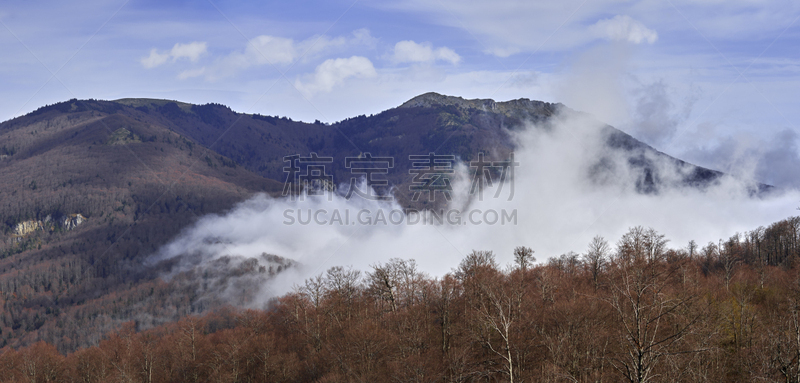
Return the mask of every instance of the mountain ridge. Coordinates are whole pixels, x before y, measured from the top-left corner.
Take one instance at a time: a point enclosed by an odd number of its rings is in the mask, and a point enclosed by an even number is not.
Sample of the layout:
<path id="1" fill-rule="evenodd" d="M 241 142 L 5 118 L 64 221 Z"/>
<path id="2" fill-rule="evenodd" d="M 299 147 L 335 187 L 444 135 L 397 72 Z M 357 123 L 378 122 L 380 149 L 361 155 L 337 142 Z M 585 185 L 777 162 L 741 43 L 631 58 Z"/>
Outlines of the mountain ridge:
<path id="1" fill-rule="evenodd" d="M 0 123 L 0 176 L 5 182 L 0 187 L 0 324 L 0 345 L 20 346 L 45 339 L 64 351 L 97 343 L 99 335 L 132 318 L 143 328 L 190 314 L 212 310 L 228 302 L 212 288 L 198 288 L 196 283 L 216 286 L 199 272 L 167 282 L 157 278 L 165 270 L 144 265 L 146 258 L 203 215 L 223 213 L 257 193 L 281 196 L 285 179 L 286 155 L 331 157 L 330 174 L 336 185 L 345 184 L 353 176 L 344 159 L 369 153 L 398 159 L 385 176 L 391 185 L 381 192 L 392 194 L 401 206 L 409 208 L 435 208 L 442 200 L 412 199 L 409 156 L 438 152 L 468 162 L 485 152 L 488 160 L 504 160 L 517 148 L 512 134 L 532 122 L 545 126 L 558 113 L 577 113 L 562 105 L 522 99 L 500 102 L 427 93 L 378 114 L 357 116 L 330 124 L 301 122 L 285 117 L 238 113 L 220 103 L 199 105 L 159 99 L 75 100 L 44 106 L 28 114 Z M 679 186 L 701 188 L 714 183 L 723 174 L 673 158 L 608 125 L 599 128 L 608 147 L 626 158 L 637 179 L 637 191 L 652 194 L 669 185 L 652 159 L 666 159 L 685 170 Z M 46 222 L 48 217 L 61 217 L 78 214 L 87 219 L 72 230 L 32 230 L 20 239 L 12 235 L 19 222 Z M 231 275 L 260 273 L 259 259 L 220 261 Z M 261 257 L 283 269 L 293 262 L 266 254 Z M 613 172 L 598 159 L 597 171 Z"/>

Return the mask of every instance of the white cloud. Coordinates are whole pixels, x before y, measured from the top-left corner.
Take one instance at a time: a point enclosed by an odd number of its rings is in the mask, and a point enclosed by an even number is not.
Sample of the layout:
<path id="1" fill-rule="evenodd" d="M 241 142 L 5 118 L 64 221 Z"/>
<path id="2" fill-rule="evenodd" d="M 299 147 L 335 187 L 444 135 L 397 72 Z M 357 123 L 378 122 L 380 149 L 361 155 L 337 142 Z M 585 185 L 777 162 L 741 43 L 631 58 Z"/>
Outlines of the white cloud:
<path id="1" fill-rule="evenodd" d="M 160 54 L 156 48 L 151 49 L 149 56 L 140 59 L 141 64 L 146 68 L 150 69 L 164 64 L 171 59 L 173 63 L 179 59 L 186 58 L 195 63 L 203 54 L 207 53 L 207 42 L 192 42 L 186 44 L 176 43 L 171 50 Z"/>
<path id="2" fill-rule="evenodd" d="M 170 53 L 174 61 L 181 58 L 188 58 L 190 61 L 195 62 L 199 59 L 199 57 L 207 52 L 207 46 L 206 42 L 191 42 L 193 43 L 183 44 L 177 43 L 172 49 Z"/>
<path id="3" fill-rule="evenodd" d="M 372 36 L 369 30 L 365 28 L 361 28 L 352 32 L 352 37 L 349 41 L 354 44 L 358 44 L 370 47 L 374 47 L 377 43 L 378 39 Z"/>
<path id="4" fill-rule="evenodd" d="M 626 131 L 641 140 L 655 147 L 662 148 L 671 141 L 678 131 L 679 126 L 687 120 L 697 99 L 696 96 L 690 95 L 682 100 L 677 100 L 673 90 L 662 79 L 648 84 L 642 84 L 633 90 L 634 103 L 632 113 L 630 126 L 623 125 Z"/>
<path id="5" fill-rule="evenodd" d="M 352 32 L 350 36 L 339 36 L 334 38 L 324 35 L 318 36 L 314 36 L 303 41 L 297 43 L 298 50 L 307 57 L 314 57 L 327 52 L 344 49 L 350 47 L 361 47 L 374 48 L 377 42 L 377 38 L 372 37 L 368 29 L 361 28 Z"/>
<path id="6" fill-rule="evenodd" d="M 293 63 L 298 60 L 310 60 L 326 53 L 346 49 L 350 47 L 374 47 L 377 40 L 371 36 L 368 29 L 359 29 L 354 31 L 348 36 L 330 37 L 325 35 L 313 36 L 305 40 L 298 41 L 288 38 L 266 35 L 258 36 L 250 40 L 243 51 L 233 52 L 219 60 L 215 66 L 206 71 L 207 79 L 212 80 L 233 75 L 242 70 L 252 67 L 267 65 L 285 66 Z"/>
<path id="7" fill-rule="evenodd" d="M 297 88 L 308 95 L 312 95 L 319 92 L 329 92 L 336 86 L 342 84 L 346 79 L 353 78 L 369 78 L 376 77 L 377 73 L 371 61 L 365 57 L 357 56 L 353 56 L 349 58 L 328 59 L 318 66 L 310 82 L 304 83 L 298 79 L 294 84 Z"/>
<path id="8" fill-rule="evenodd" d="M 625 41 L 637 44 L 645 42 L 652 44 L 658 39 L 658 34 L 653 30 L 648 28 L 640 22 L 626 15 L 618 15 L 612 18 L 600 20 L 589 28 L 596 35 L 600 37 L 615 41 Z"/>
<path id="9" fill-rule="evenodd" d="M 456 52 L 449 48 L 443 47 L 433 49 L 429 42 L 417 43 L 410 40 L 398 42 L 395 46 L 393 60 L 399 63 L 431 63 L 435 61 L 445 61 L 454 64 L 458 64 L 462 58 Z"/>
<path id="10" fill-rule="evenodd" d="M 648 30 L 656 30 L 665 34 L 675 31 L 697 33 L 695 26 L 706 36 L 723 39 L 729 41 L 734 38 L 764 38 L 765 31 L 770 31 L 768 38 L 773 38 L 793 22 L 800 11 L 800 6 L 788 0 L 780 0 L 769 2 L 746 0 L 716 1 L 673 0 L 669 2 L 638 0 L 631 1 L 609 0 L 563 0 L 556 2 L 536 1 L 500 0 L 489 2 L 477 0 L 442 0 L 438 1 L 414 0 L 402 0 L 394 2 L 386 2 L 378 6 L 394 11 L 399 10 L 417 14 L 440 25 L 461 30 L 477 39 L 484 52 L 501 57 L 506 57 L 517 53 L 550 52 L 571 52 L 599 37 L 586 29 L 600 19 L 620 15 L 627 15 L 646 26 Z M 630 34 L 624 37 L 641 38 L 641 42 L 648 42 L 652 35 L 645 33 L 638 37 Z M 687 15 L 689 22 L 682 16 Z"/>
<path id="11" fill-rule="evenodd" d="M 246 48 L 243 59 L 247 59 L 247 64 L 254 65 L 261 65 L 270 63 L 275 64 L 288 64 L 294 61 L 298 54 L 297 49 L 293 40 L 286 38 L 263 35 L 255 38 L 250 41 Z"/>
<path id="12" fill-rule="evenodd" d="M 617 0 L 601 0 L 586 2 L 582 0 L 563 0 L 558 2 L 503 0 L 489 2 L 476 0 L 444 0 L 433 2 L 422 0 L 404 0 L 388 3 L 384 7 L 422 13 L 435 22 L 446 26 L 463 30 L 478 39 L 480 45 L 486 53 L 502 57 L 507 57 L 514 54 L 547 50 L 563 51 L 572 49 L 590 40 L 581 20 L 591 20 L 592 15 L 609 12 L 610 3 Z"/>
<path id="13" fill-rule="evenodd" d="M 726 136 L 724 132 L 731 128 L 730 126 L 707 127 L 711 131 L 708 137 L 700 138 L 706 132 L 696 131 L 689 131 L 686 136 L 691 136 L 692 144 L 683 148 L 680 158 L 731 174 L 751 174 L 759 181 L 782 188 L 800 189 L 800 138 L 794 129 L 786 129 L 772 133 L 761 132 L 757 135 L 750 132 L 738 132 Z"/>
<path id="14" fill-rule="evenodd" d="M 169 53 L 162 53 L 164 54 L 158 53 L 158 49 L 154 48 L 150 50 L 150 55 L 141 59 L 140 61 L 144 67 L 150 69 L 161 65 L 167 62 L 170 57 Z"/>

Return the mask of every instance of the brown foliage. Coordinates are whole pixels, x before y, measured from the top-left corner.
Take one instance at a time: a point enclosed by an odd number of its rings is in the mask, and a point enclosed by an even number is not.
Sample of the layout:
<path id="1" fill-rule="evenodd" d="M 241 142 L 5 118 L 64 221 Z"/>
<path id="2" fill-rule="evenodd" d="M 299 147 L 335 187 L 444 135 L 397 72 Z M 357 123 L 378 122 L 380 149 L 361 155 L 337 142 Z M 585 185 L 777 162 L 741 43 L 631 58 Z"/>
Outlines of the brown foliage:
<path id="1" fill-rule="evenodd" d="M 667 247 L 664 237 L 654 231 L 635 227 L 621 239 L 599 269 L 596 257 L 567 255 L 547 264 L 500 270 L 491 252 L 475 251 L 468 255 L 452 275 L 433 279 L 417 271 L 412 261 L 396 259 L 376 266 L 364 276 L 349 268 L 335 267 L 277 301 L 270 311 L 227 311 L 186 319 L 138 333 L 132 323 L 96 345 L 62 357 L 53 347 L 41 342 L 16 351 L 8 348 L 0 356 L 0 375 L 14 381 L 257 382 L 350 381 L 444 382 L 501 381 L 593 382 L 598 381 L 729 381 L 768 380 L 795 381 L 800 377 L 800 309 L 800 281 L 797 270 L 765 266 L 763 285 L 758 267 L 742 264 L 727 278 L 724 268 L 707 270 L 704 258 L 691 258 Z M 598 253 L 599 241 L 594 240 L 587 251 Z"/>

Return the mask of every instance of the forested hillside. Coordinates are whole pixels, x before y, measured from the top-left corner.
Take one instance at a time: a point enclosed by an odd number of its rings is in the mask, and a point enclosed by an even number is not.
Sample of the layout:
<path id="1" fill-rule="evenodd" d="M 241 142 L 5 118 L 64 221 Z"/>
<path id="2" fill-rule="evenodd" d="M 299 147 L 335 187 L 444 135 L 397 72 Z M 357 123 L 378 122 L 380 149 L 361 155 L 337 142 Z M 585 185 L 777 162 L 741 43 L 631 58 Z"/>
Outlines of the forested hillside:
<path id="1" fill-rule="evenodd" d="M 41 109 L 24 117 L 0 124 L 0 143 L 4 153 L 0 162 L 0 310 L 0 344 L 19 346 L 42 340 L 56 344 L 62 352 L 95 344 L 104 333 L 131 319 L 138 318 L 144 327 L 203 310 L 197 301 L 200 294 L 195 288 L 157 280 L 161 271 L 143 266 L 145 258 L 204 214 L 223 212 L 257 192 L 280 193 L 281 184 L 255 175 L 230 160 L 159 124 L 121 112 L 122 105 L 106 102 L 73 100 Z"/>
<path id="2" fill-rule="evenodd" d="M 435 279 L 417 270 L 414 261 L 395 259 L 365 272 L 337 266 L 299 286 L 295 292 L 275 300 L 268 311 L 224 310 L 200 317 L 193 316 L 148 331 L 136 332 L 133 323 L 108 336 L 98 346 L 63 355 L 44 342 L 17 351 L 7 349 L 0 356 L 0 375 L 10 380 L 103 382 L 107 381 L 162 382 L 216 381 L 243 382 L 366 381 L 435 382 L 504 381 L 582 382 L 607 381 L 653 382 L 684 381 L 797 381 L 800 376 L 800 271 L 798 246 L 800 218 L 796 217 L 710 244 L 673 244 L 655 230 L 633 227 L 613 244 L 597 236 L 582 254 L 570 253 L 536 265 L 533 249 L 518 246 L 513 265 L 499 265 L 492 251 L 472 251 L 447 275 Z"/>

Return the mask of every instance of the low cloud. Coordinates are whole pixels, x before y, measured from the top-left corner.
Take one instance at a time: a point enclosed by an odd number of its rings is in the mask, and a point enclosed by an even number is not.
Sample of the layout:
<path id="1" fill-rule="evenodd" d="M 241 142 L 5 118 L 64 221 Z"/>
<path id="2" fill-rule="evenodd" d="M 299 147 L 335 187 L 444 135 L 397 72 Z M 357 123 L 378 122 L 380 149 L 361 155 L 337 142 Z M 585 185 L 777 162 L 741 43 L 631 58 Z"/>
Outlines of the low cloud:
<path id="1" fill-rule="evenodd" d="M 655 43 L 658 38 L 658 34 L 653 30 L 648 28 L 640 22 L 626 15 L 618 15 L 610 19 L 602 19 L 590 27 L 590 31 L 597 36 L 603 38 L 614 41 L 626 41 L 635 44 L 647 43 L 651 44 Z"/>
<path id="2" fill-rule="evenodd" d="M 494 184 L 502 191 L 501 198 L 492 198 L 496 190 L 487 190 L 483 201 L 468 198 L 469 176 L 462 165 L 454 182 L 454 197 L 450 208 L 462 211 L 516 211 L 517 223 L 470 225 L 446 223 L 439 225 L 391 224 L 392 216 L 402 213 L 397 201 L 380 202 L 340 197 L 311 197 L 298 201 L 261 195 L 242 203 L 228 214 L 204 217 L 158 253 L 156 261 L 190 257 L 203 267 L 209 267 L 220 260 L 233 257 L 269 266 L 262 254 L 274 254 L 297 261 L 302 266 L 290 268 L 263 285 L 251 305 L 259 306 L 267 299 L 291 290 L 292 286 L 333 266 L 350 265 L 362 270 L 391 258 L 415 259 L 422 270 L 436 276 L 447 274 L 471 249 L 493 250 L 501 263 L 511 263 L 514 246 L 531 246 L 540 262 L 570 251 L 581 252 L 595 235 L 601 235 L 613 242 L 634 225 L 652 227 L 667 236 L 674 248 L 684 247 L 690 240 L 706 243 L 783 219 L 794 214 L 800 194 L 796 192 L 777 193 L 761 198 L 753 198 L 748 192 L 754 181 L 726 176 L 705 189 L 685 187 L 661 188 L 657 194 L 640 194 L 635 186 L 645 175 L 630 162 L 632 153 L 608 147 L 604 125 L 581 114 L 569 113 L 553 117 L 549 123 L 528 126 L 513 133 L 517 142 L 516 161 L 520 162 L 512 184 Z M 329 217 L 333 211 L 348 212 L 353 222 L 359 210 L 382 211 L 389 224 L 367 224 L 329 221 L 323 224 L 287 220 L 287 212 L 299 210 L 306 216 L 324 210 Z M 686 170 L 651 152 L 646 158 L 655 164 L 662 182 L 668 185 L 684 176 Z M 598 165 L 613 172 L 606 177 L 597 174 Z M 515 192 L 511 202 L 507 198 L 512 186 Z"/>
<path id="3" fill-rule="evenodd" d="M 670 141 L 677 133 L 680 125 L 687 120 L 692 111 L 696 98 L 690 95 L 676 104 L 675 96 L 671 94 L 670 89 L 664 81 L 658 81 L 648 84 L 643 84 L 633 90 L 634 100 L 632 114 L 633 119 L 626 130 L 639 139 L 653 146 L 662 147 Z"/>
<path id="4" fill-rule="evenodd" d="M 409 40 L 399 42 L 394 46 L 393 61 L 400 63 L 432 63 L 438 61 L 443 61 L 448 62 L 454 65 L 459 63 L 461 58 L 456 52 L 449 48 L 445 47 L 433 48 L 429 42 L 418 43 Z"/>
<path id="5" fill-rule="evenodd" d="M 800 189 L 800 137 L 793 129 L 784 129 L 766 138 L 758 137 L 748 132 L 740 132 L 734 135 L 714 137 L 686 150 L 682 155 L 688 160 L 716 169 L 733 174 L 748 175 L 761 182 L 779 187 Z M 694 136 L 701 136 L 703 132 L 689 132 Z M 706 129 L 714 129 L 713 126 Z"/>
<path id="6" fill-rule="evenodd" d="M 325 61 L 317 67 L 314 74 L 306 81 L 297 80 L 294 85 L 302 92 L 310 96 L 322 92 L 329 92 L 335 87 L 344 83 L 346 79 L 355 78 L 373 78 L 378 75 L 371 61 L 365 57 L 357 56 L 353 56 L 349 58 L 343 58 L 329 59 Z"/>
<path id="7" fill-rule="evenodd" d="M 164 64 L 170 61 L 175 62 L 181 59 L 187 59 L 192 62 L 197 62 L 201 56 L 207 53 L 207 42 L 192 42 L 186 44 L 176 43 L 171 50 L 162 52 L 155 48 L 151 49 L 149 56 L 140 59 L 140 63 L 146 68 L 154 68 Z"/>
<path id="8" fill-rule="evenodd" d="M 800 154 L 798 142 L 800 138 L 795 130 L 786 129 L 777 133 L 767 144 L 764 152 L 756 170 L 759 175 L 767 182 L 786 187 L 792 187 L 800 189 Z"/>

